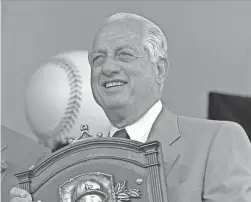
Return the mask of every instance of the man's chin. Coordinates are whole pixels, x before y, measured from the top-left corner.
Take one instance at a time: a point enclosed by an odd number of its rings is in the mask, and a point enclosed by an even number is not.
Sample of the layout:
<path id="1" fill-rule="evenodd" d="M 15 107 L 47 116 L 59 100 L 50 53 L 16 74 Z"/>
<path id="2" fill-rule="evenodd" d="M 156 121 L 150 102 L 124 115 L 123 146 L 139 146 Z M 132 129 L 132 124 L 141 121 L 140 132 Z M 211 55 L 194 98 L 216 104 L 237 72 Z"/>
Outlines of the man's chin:
<path id="1" fill-rule="evenodd" d="M 108 106 L 107 105 L 107 109 L 111 110 L 112 111 L 122 109 L 126 106 L 119 104 L 113 104 Z"/>
<path id="2" fill-rule="evenodd" d="M 116 110 L 123 109 L 130 103 L 126 102 L 122 102 L 118 100 L 116 101 L 110 102 L 106 104 L 106 108 L 112 111 Z"/>

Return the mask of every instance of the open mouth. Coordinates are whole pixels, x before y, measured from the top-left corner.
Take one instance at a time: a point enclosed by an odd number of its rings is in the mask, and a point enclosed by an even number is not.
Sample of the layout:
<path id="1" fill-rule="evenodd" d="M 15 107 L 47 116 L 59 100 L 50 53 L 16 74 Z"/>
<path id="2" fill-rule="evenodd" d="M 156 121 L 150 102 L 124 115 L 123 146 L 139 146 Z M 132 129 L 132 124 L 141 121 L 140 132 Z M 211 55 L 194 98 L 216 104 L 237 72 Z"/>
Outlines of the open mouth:
<path id="1" fill-rule="evenodd" d="M 123 86 L 127 83 L 126 81 L 118 80 L 114 80 L 110 81 L 104 82 L 103 86 L 108 89 L 111 88 Z"/>

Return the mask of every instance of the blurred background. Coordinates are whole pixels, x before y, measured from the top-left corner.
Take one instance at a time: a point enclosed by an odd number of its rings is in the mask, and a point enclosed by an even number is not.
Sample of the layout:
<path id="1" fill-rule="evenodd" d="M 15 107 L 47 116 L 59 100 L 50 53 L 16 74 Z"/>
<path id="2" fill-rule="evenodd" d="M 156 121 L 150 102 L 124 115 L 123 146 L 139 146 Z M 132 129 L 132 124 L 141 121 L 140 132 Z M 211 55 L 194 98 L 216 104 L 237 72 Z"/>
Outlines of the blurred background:
<path id="1" fill-rule="evenodd" d="M 251 14 L 251 1 L 125 1 L 62 1 L 58 0 L 54 1 L 26 1 L 2 0 L 2 71 L 1 75 L 2 85 L 1 105 L 2 109 L 2 125 L 16 132 L 36 140 L 26 121 L 24 106 L 26 89 L 30 78 L 42 64 L 48 61 L 53 56 L 63 51 L 80 50 L 87 50 L 97 29 L 106 17 L 116 12 L 130 12 L 142 15 L 156 23 L 168 37 L 169 47 L 170 71 L 165 85 L 163 101 L 176 114 L 201 118 L 224 119 L 233 119 L 237 122 L 246 119 L 246 128 L 250 127 L 251 106 L 250 102 L 251 90 L 251 28 L 250 24 Z M 237 106 L 241 98 L 242 114 L 237 108 L 238 114 L 233 106 Z M 219 103 L 227 106 L 227 113 L 221 110 Z M 222 116 L 222 113 L 231 115 Z M 231 97 L 235 97 L 233 103 Z M 223 100 L 222 94 L 225 96 Z"/>

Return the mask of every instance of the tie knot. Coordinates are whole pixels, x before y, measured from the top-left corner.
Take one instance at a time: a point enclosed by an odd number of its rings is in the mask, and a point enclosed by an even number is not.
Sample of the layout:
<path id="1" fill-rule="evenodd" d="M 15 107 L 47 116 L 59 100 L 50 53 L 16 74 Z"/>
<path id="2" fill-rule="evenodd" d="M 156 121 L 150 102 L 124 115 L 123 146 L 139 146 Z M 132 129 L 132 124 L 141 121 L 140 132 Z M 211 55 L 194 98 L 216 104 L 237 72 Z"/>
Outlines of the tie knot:
<path id="1" fill-rule="evenodd" d="M 113 136 L 114 137 L 119 138 L 130 139 L 130 137 L 127 132 L 126 129 L 122 129 L 117 131 L 116 131 Z"/>

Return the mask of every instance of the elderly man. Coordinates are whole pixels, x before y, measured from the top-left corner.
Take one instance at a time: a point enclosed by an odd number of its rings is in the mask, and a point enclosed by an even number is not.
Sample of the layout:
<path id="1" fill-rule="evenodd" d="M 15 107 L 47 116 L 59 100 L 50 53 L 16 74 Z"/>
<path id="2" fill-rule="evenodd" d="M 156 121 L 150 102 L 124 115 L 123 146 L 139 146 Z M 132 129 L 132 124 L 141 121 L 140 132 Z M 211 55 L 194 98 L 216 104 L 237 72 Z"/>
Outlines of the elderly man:
<path id="1" fill-rule="evenodd" d="M 168 197 L 170 202 L 247 202 L 251 201 L 251 145 L 242 127 L 235 123 L 204 120 L 179 116 L 172 113 L 162 104 L 161 99 L 163 85 L 168 72 L 167 42 L 163 33 L 154 23 L 140 16 L 134 14 L 118 13 L 108 18 L 96 34 L 89 55 L 89 60 L 92 72 L 91 81 L 93 93 L 96 101 L 103 109 L 112 124 L 109 136 L 127 138 L 142 142 L 157 140 L 161 143 L 164 156 Z M 28 195 L 21 190 L 14 190 L 11 196 Z"/>

